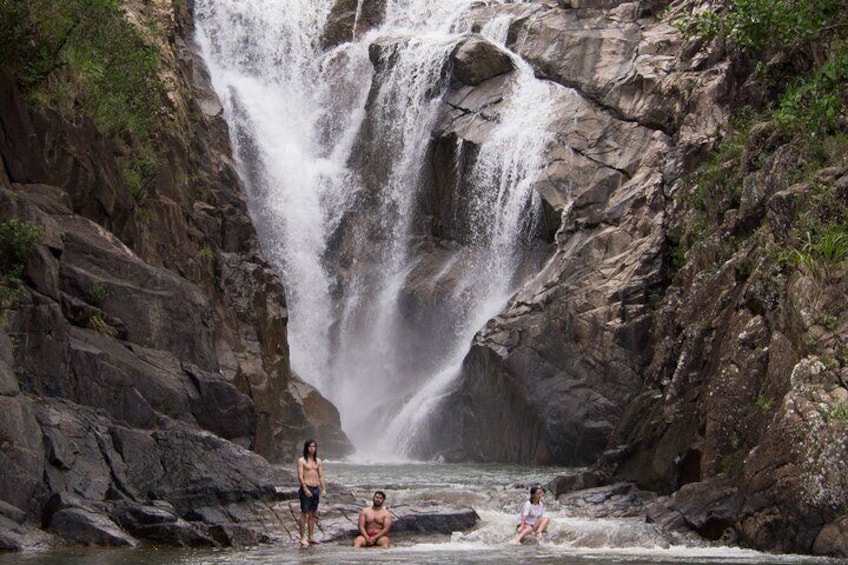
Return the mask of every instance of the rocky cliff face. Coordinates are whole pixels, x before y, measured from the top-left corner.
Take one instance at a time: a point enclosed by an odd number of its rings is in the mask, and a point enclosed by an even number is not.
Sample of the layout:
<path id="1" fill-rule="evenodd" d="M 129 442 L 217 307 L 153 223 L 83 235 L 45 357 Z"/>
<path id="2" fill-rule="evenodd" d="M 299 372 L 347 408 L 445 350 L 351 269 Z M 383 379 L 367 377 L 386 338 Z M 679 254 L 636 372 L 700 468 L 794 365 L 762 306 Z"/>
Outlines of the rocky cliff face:
<path id="1" fill-rule="evenodd" d="M 735 84 L 729 64 L 707 46 L 691 42 L 640 2 L 605 3 L 562 7 L 539 3 L 504 6 L 517 16 L 509 32 L 508 46 L 532 65 L 536 75 L 573 89 L 556 106 L 557 136 L 547 153 L 547 166 L 536 188 L 545 198 L 552 253 L 542 271 L 519 291 L 506 311 L 494 319 L 478 334 L 452 398 L 443 406 L 444 415 L 424 452 L 452 457 L 516 462 L 585 464 L 593 462 L 604 449 L 627 404 L 639 390 L 650 354 L 649 337 L 655 307 L 665 286 L 665 232 L 672 187 L 689 162 L 717 138 Z M 487 133 L 487 123 L 496 119 L 503 89 L 509 88 L 511 69 L 486 54 L 487 44 L 472 37 L 453 55 L 451 83 L 435 145 L 433 168 L 437 195 L 462 190 L 461 181 L 451 171 L 462 170 L 463 157 L 450 148 L 472 146 Z M 477 16 L 481 23 L 492 16 L 491 8 L 481 7 Z"/>
<path id="2" fill-rule="evenodd" d="M 590 484 L 625 479 L 660 493 L 674 493 L 670 503 L 653 520 L 771 550 L 847 556 L 845 483 L 838 469 L 845 456 L 844 309 L 838 297 L 845 293 L 842 269 L 800 268 L 781 259 L 812 202 L 843 202 L 845 165 L 822 171 L 810 181 L 795 184 L 789 171 L 810 165 L 792 141 L 768 123 L 753 130 L 741 163 L 726 162 L 718 186 L 737 173 L 742 196 L 722 201 L 715 186 L 700 187 L 722 212 L 684 257 L 676 257 L 679 235 L 703 220 L 693 213 L 690 176 L 723 133 L 730 112 L 742 97 L 756 98 L 748 64 L 732 59 L 721 45 L 685 37 L 669 23 L 692 2 L 559 2 L 481 5 L 474 11 L 481 24 L 504 10 L 516 15 L 507 45 L 531 64 L 536 75 L 572 88 L 574 95 L 556 109 L 561 123 L 538 191 L 545 197 L 551 254 L 542 271 L 519 291 L 507 309 L 478 333 L 454 390 L 441 407 L 420 450 L 420 456 L 531 463 L 598 464 Z M 514 68 L 495 46 L 472 33 L 454 52 L 444 71 L 450 86 L 432 142 L 429 221 L 419 228 L 437 254 L 462 243 L 451 206 L 463 189 L 462 175 L 498 114 Z M 408 284 L 412 302 L 436 303 L 426 268 Z M 350 37 L 354 20 L 340 1 L 330 38 Z M 378 54 L 393 47 L 378 40 L 371 48 L 378 65 L 391 63 Z"/>
<path id="3" fill-rule="evenodd" d="M 284 289 L 262 257 L 231 158 L 225 122 L 191 43 L 192 21 L 187 6 L 175 11 L 170 2 L 128 3 L 128 17 L 162 25 L 167 39 L 159 44 L 162 79 L 168 85 L 166 109 L 178 135 L 161 132 L 158 141 L 167 166 L 159 168 L 152 193 L 142 203 L 133 198 L 119 171 L 120 147 L 88 121 L 70 122 L 58 113 L 26 101 L 10 76 L 0 77 L 0 221 L 24 220 L 40 227 L 44 233 L 26 260 L 22 286 L 4 293 L 0 342 L 0 437 L 2 441 L 0 496 L 0 549 L 53 543 L 52 534 L 85 544 L 132 545 L 145 538 L 195 545 L 255 541 L 264 535 L 246 526 L 261 519 L 265 502 L 281 498 L 278 488 L 293 480 L 267 462 L 290 461 L 306 437 L 318 437 L 325 453 L 342 455 L 350 449 L 334 408 L 291 374 L 286 332 L 287 316 Z"/>
<path id="4" fill-rule="evenodd" d="M 688 525 L 713 538 L 732 531 L 745 543 L 768 550 L 846 556 L 846 541 L 843 516 L 846 503 L 845 482 L 837 470 L 846 455 L 845 386 L 843 348 L 844 335 L 843 276 L 838 268 L 829 272 L 824 260 L 816 267 L 797 268 L 783 258 L 791 234 L 829 202 L 842 202 L 846 185 L 845 165 L 819 171 L 811 181 L 794 183 L 786 172 L 803 162 L 803 150 L 769 123 L 753 128 L 740 163 L 727 163 L 745 187 L 737 206 L 687 254 L 685 265 L 677 272 L 655 312 L 645 382 L 617 426 L 600 466 L 608 476 L 635 480 L 656 492 L 674 492 L 670 506 Z M 697 219 L 679 206 L 672 212 L 672 232 Z"/>

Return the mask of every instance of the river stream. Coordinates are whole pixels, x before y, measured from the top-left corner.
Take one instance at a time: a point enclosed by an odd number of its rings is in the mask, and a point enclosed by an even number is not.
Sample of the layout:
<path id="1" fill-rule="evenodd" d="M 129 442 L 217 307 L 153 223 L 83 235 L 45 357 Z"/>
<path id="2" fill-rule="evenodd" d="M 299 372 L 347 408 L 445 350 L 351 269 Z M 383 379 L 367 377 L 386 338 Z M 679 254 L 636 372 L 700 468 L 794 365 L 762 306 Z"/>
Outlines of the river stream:
<path id="1" fill-rule="evenodd" d="M 525 497 L 529 485 L 548 482 L 557 475 L 570 470 L 562 468 L 465 464 L 409 463 L 378 464 L 327 461 L 325 473 L 331 484 L 323 503 L 332 503 L 340 488 L 351 492 L 364 503 L 377 488 L 386 491 L 388 505 L 434 500 L 457 505 L 470 505 L 478 512 L 481 522 L 472 530 L 445 535 L 396 534 L 391 549 L 352 549 L 350 540 L 329 541 L 303 550 L 291 543 L 236 549 L 184 549 L 148 547 L 132 550 L 83 549 L 61 552 L 0 555 L 0 565 L 141 565 L 168 564 L 191 565 L 282 564 L 295 563 L 334 564 L 373 562 L 405 564 L 478 564 L 525 563 L 578 565 L 601 564 L 645 565 L 662 563 L 834 565 L 842 561 L 795 555 L 772 555 L 741 548 L 716 545 L 672 545 L 652 526 L 639 519 L 588 519 L 576 517 L 575 509 L 559 505 L 549 493 L 545 501 L 547 514 L 552 521 L 550 530 L 541 544 L 517 545 L 513 543 L 516 514 Z"/>

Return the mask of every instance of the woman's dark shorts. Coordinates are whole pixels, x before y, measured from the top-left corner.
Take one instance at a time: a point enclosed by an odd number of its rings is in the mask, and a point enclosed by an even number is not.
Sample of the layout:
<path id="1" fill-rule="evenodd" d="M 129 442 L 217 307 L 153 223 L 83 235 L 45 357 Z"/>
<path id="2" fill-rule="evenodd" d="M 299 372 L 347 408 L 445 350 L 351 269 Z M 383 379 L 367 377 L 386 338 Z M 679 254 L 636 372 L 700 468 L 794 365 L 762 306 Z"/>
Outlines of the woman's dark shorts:
<path id="1" fill-rule="evenodd" d="M 318 486 L 313 487 L 307 487 L 308 491 L 302 488 L 299 490 L 299 494 L 301 510 L 304 513 L 317 511 L 319 503 L 319 496 L 320 490 Z"/>

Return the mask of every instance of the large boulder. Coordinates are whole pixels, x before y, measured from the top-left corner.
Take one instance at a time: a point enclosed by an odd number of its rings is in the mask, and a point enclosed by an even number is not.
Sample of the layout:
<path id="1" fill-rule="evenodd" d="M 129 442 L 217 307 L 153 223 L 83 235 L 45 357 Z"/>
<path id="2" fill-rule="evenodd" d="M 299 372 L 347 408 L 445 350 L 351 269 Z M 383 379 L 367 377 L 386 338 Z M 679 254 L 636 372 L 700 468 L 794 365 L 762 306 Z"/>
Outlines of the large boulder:
<path id="1" fill-rule="evenodd" d="M 379 27 L 385 17 L 386 0 L 337 0 L 332 6 L 321 36 L 321 46 L 325 49 L 329 49 L 362 36 L 370 30 Z"/>

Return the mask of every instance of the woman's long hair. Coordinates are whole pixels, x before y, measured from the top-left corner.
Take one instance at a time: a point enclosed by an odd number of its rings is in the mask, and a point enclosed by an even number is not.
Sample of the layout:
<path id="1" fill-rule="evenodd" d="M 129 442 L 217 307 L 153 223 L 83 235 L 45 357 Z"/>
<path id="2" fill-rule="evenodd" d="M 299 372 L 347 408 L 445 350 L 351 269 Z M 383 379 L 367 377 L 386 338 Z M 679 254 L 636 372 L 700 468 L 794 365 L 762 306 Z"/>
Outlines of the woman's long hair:
<path id="1" fill-rule="evenodd" d="M 303 455 L 304 459 L 308 459 L 309 455 L 309 446 L 314 443 L 316 446 L 314 460 L 317 461 L 317 443 L 314 439 L 309 439 L 305 441 L 303 448 Z"/>
<path id="2" fill-rule="evenodd" d="M 530 489 L 530 497 L 529 499 L 532 504 L 535 495 L 537 491 L 541 491 L 544 492 L 544 488 L 539 485 L 535 485 L 537 486 L 532 486 Z"/>

